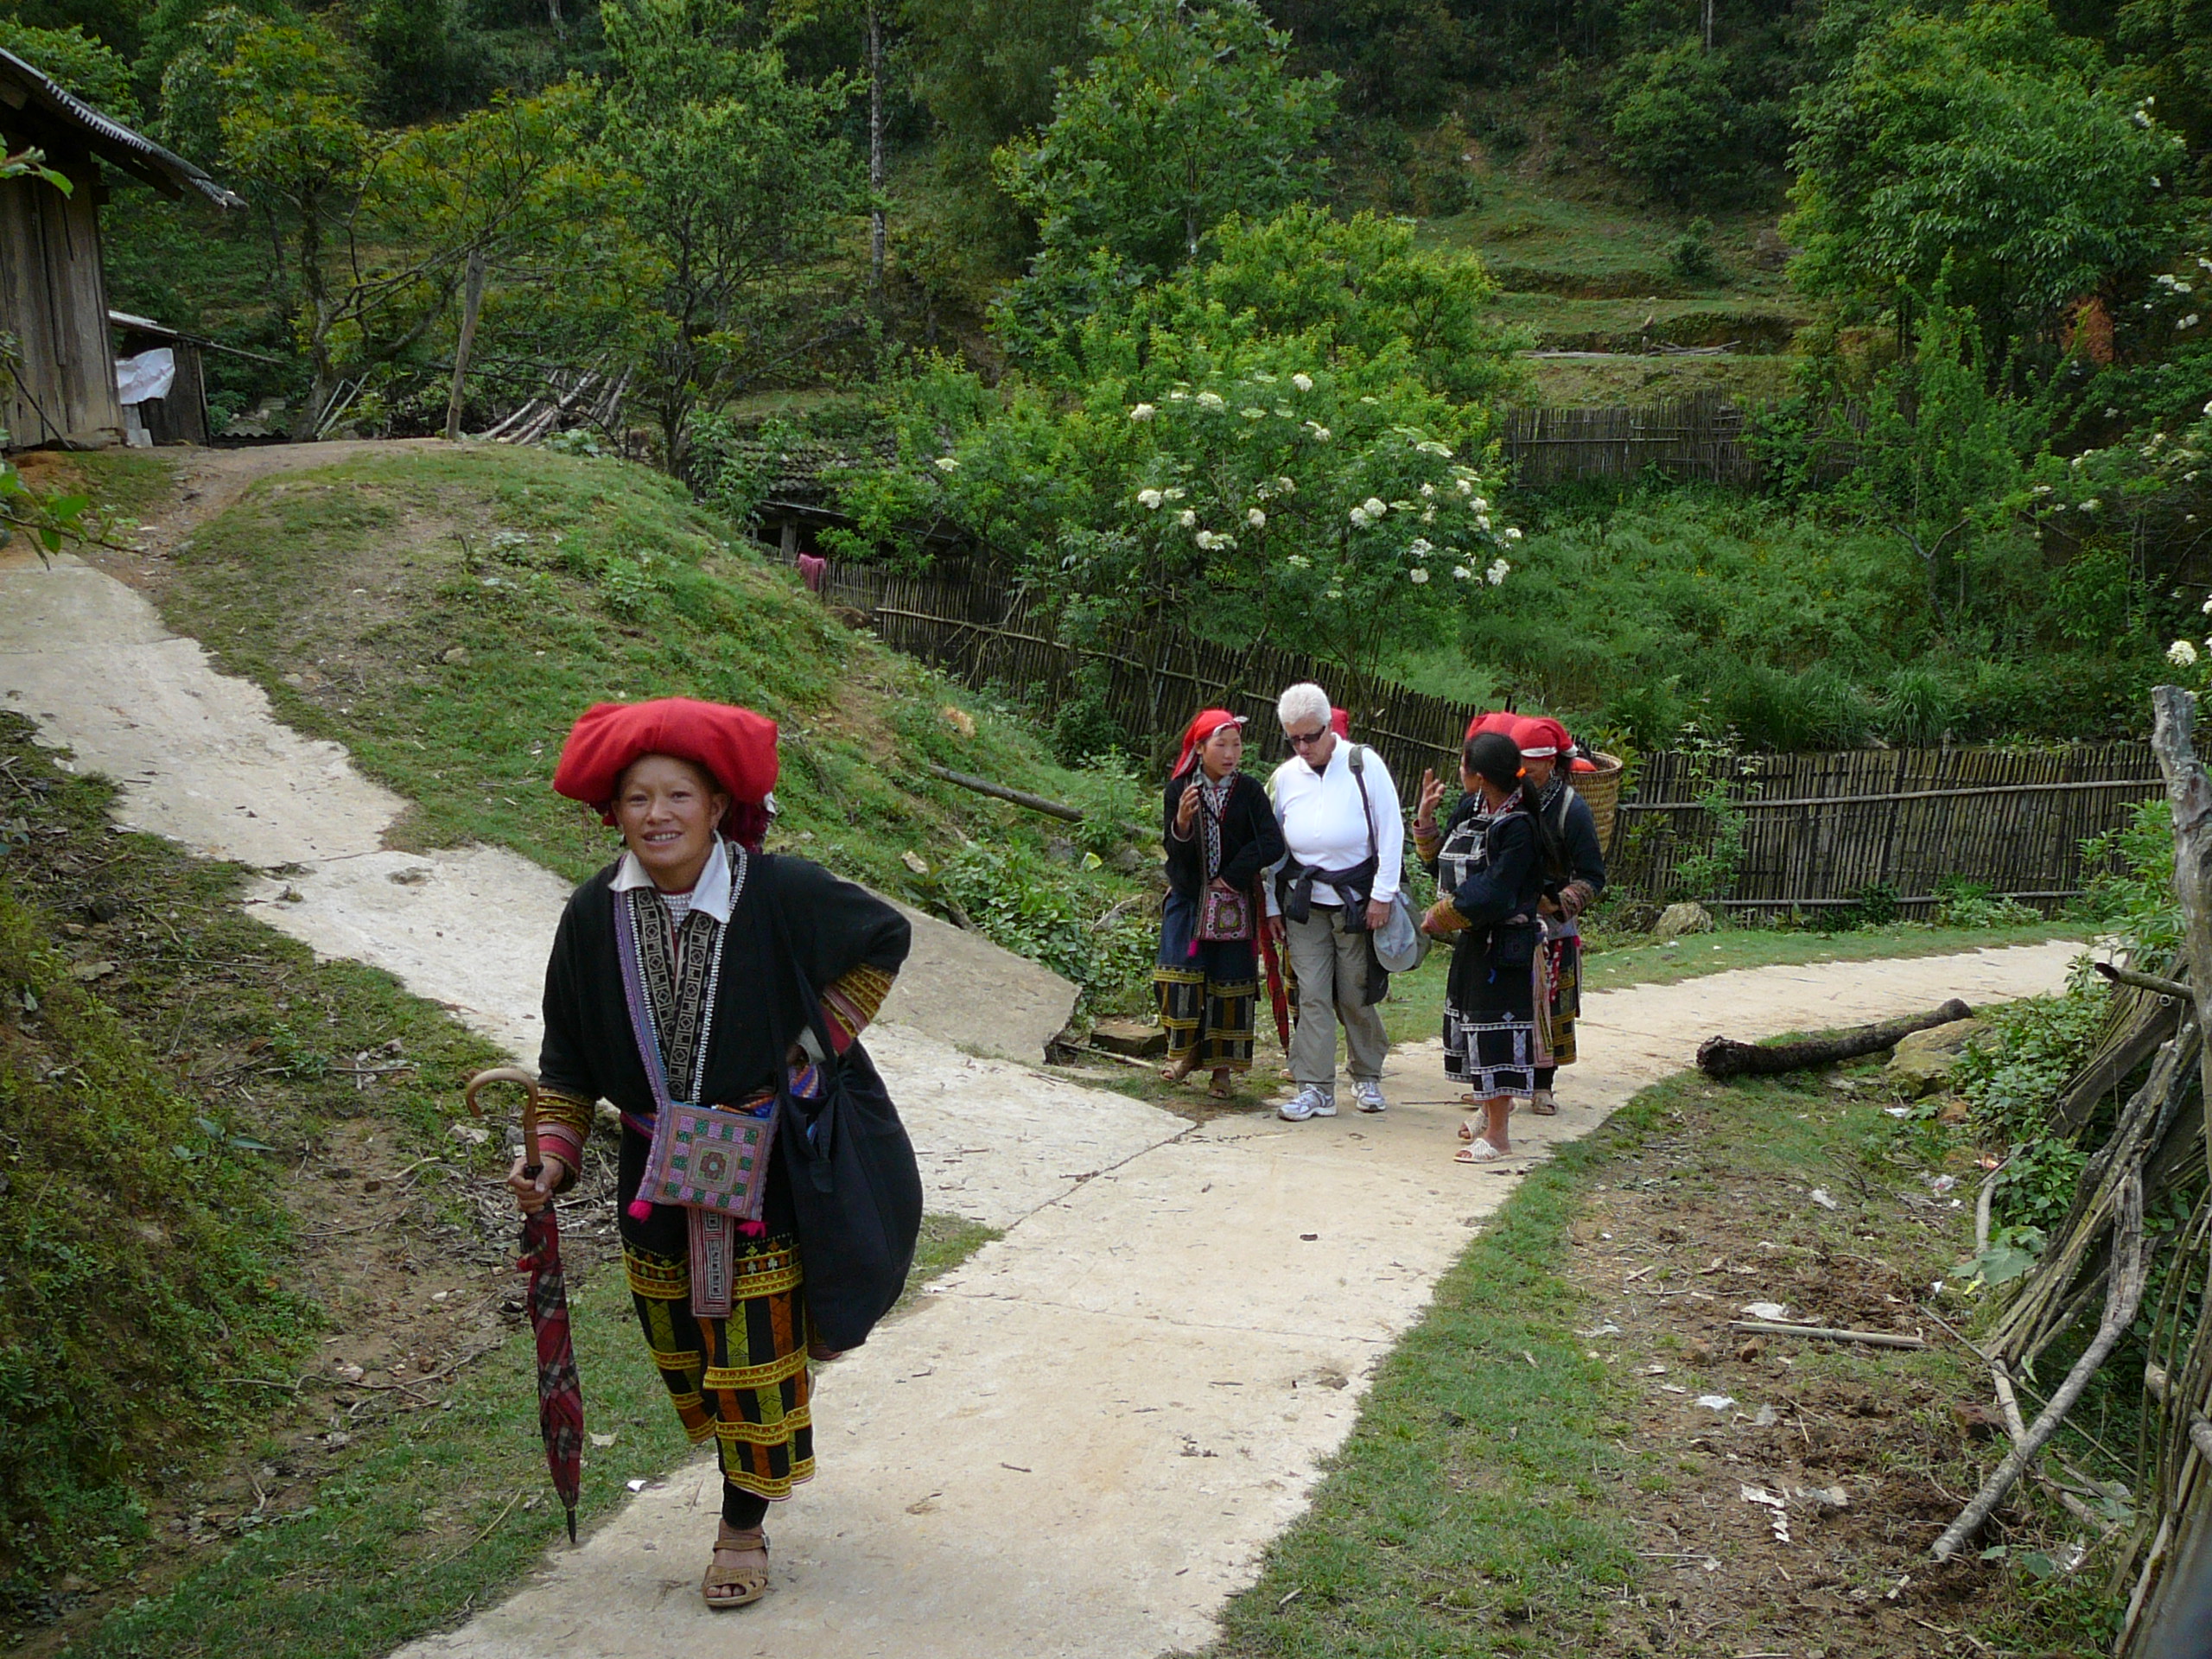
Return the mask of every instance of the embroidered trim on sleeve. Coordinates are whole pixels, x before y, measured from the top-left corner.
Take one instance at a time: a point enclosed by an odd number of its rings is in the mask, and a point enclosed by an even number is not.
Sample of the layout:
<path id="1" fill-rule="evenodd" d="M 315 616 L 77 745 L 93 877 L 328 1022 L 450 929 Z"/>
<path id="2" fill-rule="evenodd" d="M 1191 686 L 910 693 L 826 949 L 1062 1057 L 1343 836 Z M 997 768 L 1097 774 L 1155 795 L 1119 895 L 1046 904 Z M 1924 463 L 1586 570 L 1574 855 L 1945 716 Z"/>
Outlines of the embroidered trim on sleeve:
<path id="1" fill-rule="evenodd" d="M 876 1016 L 896 976 L 865 963 L 854 968 L 822 991 L 820 1000 L 834 1046 L 841 1054 Z"/>

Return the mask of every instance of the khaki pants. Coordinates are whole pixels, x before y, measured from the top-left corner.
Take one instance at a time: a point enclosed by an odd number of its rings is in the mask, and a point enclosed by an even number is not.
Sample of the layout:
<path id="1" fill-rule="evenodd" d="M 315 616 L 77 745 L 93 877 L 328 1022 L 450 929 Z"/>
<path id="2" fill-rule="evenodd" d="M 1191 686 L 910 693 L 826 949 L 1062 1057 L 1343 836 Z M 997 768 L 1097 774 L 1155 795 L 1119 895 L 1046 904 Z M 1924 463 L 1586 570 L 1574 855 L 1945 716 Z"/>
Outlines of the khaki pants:
<path id="1" fill-rule="evenodd" d="M 1344 930 L 1342 908 L 1314 906 L 1306 923 L 1285 920 L 1287 947 L 1299 987 L 1298 1021 L 1288 1052 L 1289 1067 L 1294 1081 L 1333 1090 L 1336 1071 L 1336 1027 L 1340 1020 L 1346 1033 L 1350 1072 L 1355 1080 L 1380 1080 L 1388 1043 L 1379 1007 L 1364 1005 L 1370 941 L 1366 933 Z"/>

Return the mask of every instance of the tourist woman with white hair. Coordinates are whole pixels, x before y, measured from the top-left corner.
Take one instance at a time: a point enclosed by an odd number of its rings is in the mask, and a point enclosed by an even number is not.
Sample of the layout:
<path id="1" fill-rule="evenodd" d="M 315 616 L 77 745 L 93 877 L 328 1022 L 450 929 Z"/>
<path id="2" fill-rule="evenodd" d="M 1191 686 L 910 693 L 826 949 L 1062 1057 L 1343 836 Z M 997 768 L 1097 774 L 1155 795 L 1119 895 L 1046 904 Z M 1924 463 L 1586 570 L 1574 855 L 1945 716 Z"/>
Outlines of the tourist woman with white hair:
<path id="1" fill-rule="evenodd" d="M 1337 1025 L 1344 1027 L 1357 1105 L 1364 1113 L 1386 1109 L 1380 1083 L 1388 1044 L 1377 1005 L 1388 991 L 1388 976 L 1376 956 L 1371 934 L 1385 924 L 1402 883 L 1404 832 L 1398 793 L 1381 757 L 1335 731 L 1330 699 L 1319 685 L 1300 682 L 1281 693 L 1277 717 L 1294 753 L 1275 772 L 1269 788 L 1287 851 L 1268 895 L 1270 931 L 1285 943 L 1298 986 L 1298 1023 L 1290 1046 L 1289 1067 L 1298 1093 L 1278 1110 L 1291 1122 L 1336 1115 Z"/>

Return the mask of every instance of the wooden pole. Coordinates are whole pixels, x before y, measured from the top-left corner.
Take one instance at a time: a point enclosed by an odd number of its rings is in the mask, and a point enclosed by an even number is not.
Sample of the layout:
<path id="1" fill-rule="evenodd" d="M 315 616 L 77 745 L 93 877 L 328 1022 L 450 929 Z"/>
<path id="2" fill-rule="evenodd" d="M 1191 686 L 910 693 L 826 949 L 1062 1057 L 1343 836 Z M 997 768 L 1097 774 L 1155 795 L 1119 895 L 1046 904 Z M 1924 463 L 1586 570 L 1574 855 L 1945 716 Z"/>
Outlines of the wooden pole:
<path id="1" fill-rule="evenodd" d="M 1084 815 L 1081 810 L 1027 792 L 1012 789 L 970 774 L 957 772 L 932 763 L 926 767 L 931 775 L 960 787 L 997 798 L 1071 823 L 1081 823 Z"/>
<path id="2" fill-rule="evenodd" d="M 479 320 L 485 283 L 486 263 L 480 248 L 470 251 L 466 270 L 463 309 L 443 437 L 450 442 L 460 438 L 465 382 Z"/>

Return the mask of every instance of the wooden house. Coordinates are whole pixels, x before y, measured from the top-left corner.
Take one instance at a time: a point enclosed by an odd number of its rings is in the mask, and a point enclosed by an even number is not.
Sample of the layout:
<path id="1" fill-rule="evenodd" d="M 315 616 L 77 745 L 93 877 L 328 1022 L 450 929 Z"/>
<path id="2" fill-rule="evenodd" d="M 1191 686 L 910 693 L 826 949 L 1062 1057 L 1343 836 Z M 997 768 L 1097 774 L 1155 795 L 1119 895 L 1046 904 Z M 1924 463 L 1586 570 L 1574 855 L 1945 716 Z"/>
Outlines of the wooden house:
<path id="1" fill-rule="evenodd" d="M 0 331 L 15 336 L 17 361 L 0 413 L 10 449 L 52 444 L 90 448 L 123 442 L 126 420 L 118 397 L 114 352 L 102 261 L 98 211 L 106 197 L 102 164 L 177 199 L 195 192 L 221 207 L 244 204 L 199 168 L 70 95 L 34 66 L 0 50 L 0 143 L 8 154 L 35 147 L 75 188 L 67 194 L 37 176 L 0 181 Z"/>

